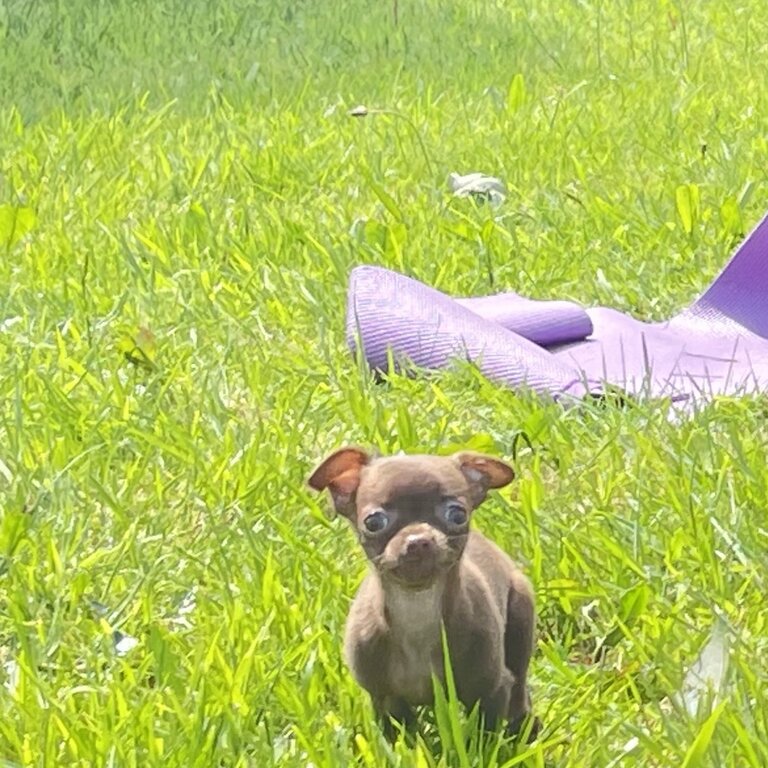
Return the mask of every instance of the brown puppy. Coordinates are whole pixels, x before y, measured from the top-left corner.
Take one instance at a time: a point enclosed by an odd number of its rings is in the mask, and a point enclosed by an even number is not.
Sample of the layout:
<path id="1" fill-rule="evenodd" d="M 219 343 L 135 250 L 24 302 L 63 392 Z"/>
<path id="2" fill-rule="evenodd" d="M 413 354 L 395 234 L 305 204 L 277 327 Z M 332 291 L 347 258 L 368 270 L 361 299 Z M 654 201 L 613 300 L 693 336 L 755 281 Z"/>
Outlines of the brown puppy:
<path id="1" fill-rule="evenodd" d="M 345 448 L 329 456 L 308 479 L 314 490 L 329 489 L 337 511 L 351 521 L 372 566 L 351 606 L 346 628 L 345 657 L 356 679 L 368 692 L 389 736 L 396 734 L 390 719 L 412 726 L 414 720 L 413 707 L 433 703 L 432 674 L 444 679 L 441 627 L 444 627 L 458 696 L 469 709 L 478 702 L 488 729 L 504 719 L 510 732 L 519 732 L 531 710 L 526 680 L 534 639 L 534 600 L 530 584 L 504 552 L 479 533 L 469 529 L 470 514 L 485 499 L 488 489 L 506 486 L 514 477 L 513 469 L 498 460 L 468 451 L 450 457 L 402 455 L 375 459 L 357 448 Z M 531 737 L 538 729 L 538 722 L 532 722 Z"/>

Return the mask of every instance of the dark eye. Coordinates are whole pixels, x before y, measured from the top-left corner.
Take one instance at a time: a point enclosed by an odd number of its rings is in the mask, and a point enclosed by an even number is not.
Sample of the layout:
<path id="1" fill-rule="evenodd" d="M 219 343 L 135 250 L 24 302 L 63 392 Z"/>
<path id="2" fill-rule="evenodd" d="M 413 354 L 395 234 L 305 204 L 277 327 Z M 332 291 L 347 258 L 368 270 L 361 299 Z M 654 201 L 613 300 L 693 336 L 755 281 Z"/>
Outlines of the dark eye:
<path id="1" fill-rule="evenodd" d="M 452 525 L 458 527 L 463 526 L 467 523 L 468 517 L 466 510 L 459 504 L 454 502 L 447 505 L 444 511 L 444 516 L 447 522 Z"/>
<path id="2" fill-rule="evenodd" d="M 365 529 L 370 533 L 377 533 L 383 531 L 389 523 L 389 519 L 386 513 L 381 510 L 377 510 L 365 518 L 363 522 Z"/>

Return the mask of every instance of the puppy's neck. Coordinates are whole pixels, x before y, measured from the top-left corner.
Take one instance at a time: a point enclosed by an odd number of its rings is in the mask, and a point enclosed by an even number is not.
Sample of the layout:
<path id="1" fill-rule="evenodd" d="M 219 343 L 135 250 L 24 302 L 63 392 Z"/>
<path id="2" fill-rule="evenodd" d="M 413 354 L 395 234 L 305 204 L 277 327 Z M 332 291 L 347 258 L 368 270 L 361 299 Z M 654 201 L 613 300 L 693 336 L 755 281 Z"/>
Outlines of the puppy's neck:
<path id="1" fill-rule="evenodd" d="M 387 622 L 393 631 L 404 637 L 432 634 L 439 631 L 444 609 L 444 602 L 449 579 L 445 576 L 426 587 L 417 589 L 406 587 L 393 581 L 381 579 L 383 606 Z"/>

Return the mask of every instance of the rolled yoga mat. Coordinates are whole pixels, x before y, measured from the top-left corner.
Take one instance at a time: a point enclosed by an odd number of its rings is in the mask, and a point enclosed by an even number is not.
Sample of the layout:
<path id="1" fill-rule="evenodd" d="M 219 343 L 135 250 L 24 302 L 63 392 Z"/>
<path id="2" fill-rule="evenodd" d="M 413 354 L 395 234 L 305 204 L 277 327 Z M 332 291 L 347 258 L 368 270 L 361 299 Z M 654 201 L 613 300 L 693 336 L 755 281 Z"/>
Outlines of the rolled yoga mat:
<path id="1" fill-rule="evenodd" d="M 360 345 L 367 363 L 376 370 L 386 370 L 390 356 L 397 366 L 407 363 L 426 369 L 442 369 L 458 358 L 473 362 L 489 378 L 514 388 L 526 388 L 556 397 L 598 394 L 611 387 L 636 396 L 667 397 L 680 401 L 768 391 L 768 215 L 743 242 L 719 276 L 696 302 L 666 322 L 647 323 L 607 307 L 584 309 L 568 301 L 535 301 L 510 292 L 487 297 L 453 298 L 411 278 L 381 267 L 363 266 L 355 268 L 350 275 L 347 312 L 347 340 L 353 351 Z"/>

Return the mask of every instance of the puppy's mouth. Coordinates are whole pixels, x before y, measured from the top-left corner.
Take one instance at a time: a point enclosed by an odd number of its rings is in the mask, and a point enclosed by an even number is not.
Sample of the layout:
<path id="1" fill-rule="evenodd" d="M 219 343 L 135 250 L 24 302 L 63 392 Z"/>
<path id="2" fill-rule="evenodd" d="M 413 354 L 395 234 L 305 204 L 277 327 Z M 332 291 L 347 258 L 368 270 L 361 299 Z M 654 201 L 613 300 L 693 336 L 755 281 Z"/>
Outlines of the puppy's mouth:
<path id="1" fill-rule="evenodd" d="M 436 548 L 416 554 L 406 551 L 401 553 L 395 558 L 379 558 L 375 565 L 381 573 L 407 587 L 416 589 L 430 586 L 439 576 L 449 570 L 458 560 L 458 553 L 445 549 Z"/>

